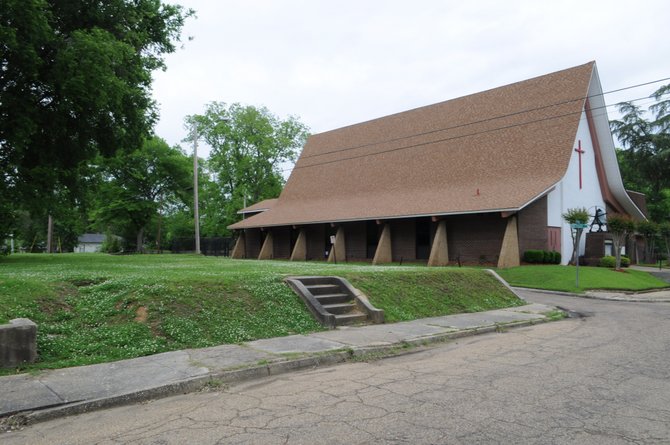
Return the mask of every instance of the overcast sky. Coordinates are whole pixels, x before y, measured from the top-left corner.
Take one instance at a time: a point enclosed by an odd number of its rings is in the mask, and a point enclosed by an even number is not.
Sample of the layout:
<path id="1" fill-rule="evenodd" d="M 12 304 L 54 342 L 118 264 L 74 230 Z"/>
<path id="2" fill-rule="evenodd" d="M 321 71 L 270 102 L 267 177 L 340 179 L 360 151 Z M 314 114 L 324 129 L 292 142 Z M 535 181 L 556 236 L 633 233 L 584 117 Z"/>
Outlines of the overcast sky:
<path id="1" fill-rule="evenodd" d="M 185 138 L 184 116 L 203 112 L 207 103 L 214 101 L 264 106 L 279 117 L 296 116 L 316 133 L 500 86 L 596 60 L 604 92 L 670 76 L 670 41 L 667 37 L 670 0 L 549 1 L 353 0 L 274 0 L 163 0 L 169 3 L 178 3 L 195 10 L 198 15 L 185 25 L 183 47 L 166 58 L 167 71 L 155 73 L 153 91 L 162 116 L 155 132 L 174 146 Z M 647 96 L 661 84 L 605 96 L 607 104 Z"/>

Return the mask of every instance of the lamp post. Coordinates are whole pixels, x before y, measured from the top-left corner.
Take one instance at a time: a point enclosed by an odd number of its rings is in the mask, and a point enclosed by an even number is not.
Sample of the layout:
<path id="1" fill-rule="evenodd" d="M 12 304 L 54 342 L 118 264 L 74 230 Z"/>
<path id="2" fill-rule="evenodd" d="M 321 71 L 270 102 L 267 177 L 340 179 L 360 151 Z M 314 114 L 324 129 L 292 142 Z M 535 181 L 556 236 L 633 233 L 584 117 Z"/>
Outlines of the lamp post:
<path id="1" fill-rule="evenodd" d="M 194 214 L 195 236 L 195 254 L 201 254 L 200 245 L 199 213 L 198 194 L 198 167 L 197 144 L 198 135 L 197 132 L 197 125 L 194 121 L 192 131 L 193 143 L 194 181 Z"/>

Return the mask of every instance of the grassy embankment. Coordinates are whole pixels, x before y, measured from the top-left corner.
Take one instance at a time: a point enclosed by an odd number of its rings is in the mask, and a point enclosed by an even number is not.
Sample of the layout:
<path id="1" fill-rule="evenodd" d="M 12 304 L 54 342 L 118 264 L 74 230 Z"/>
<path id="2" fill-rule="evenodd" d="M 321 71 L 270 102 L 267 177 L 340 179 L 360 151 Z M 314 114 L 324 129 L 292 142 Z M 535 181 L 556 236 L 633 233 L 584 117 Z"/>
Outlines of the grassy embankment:
<path id="1" fill-rule="evenodd" d="M 313 263 L 294 263 L 279 261 L 243 261 L 186 255 L 111 256 L 98 254 L 33 255 L 22 254 L 0 259 L 0 324 L 19 317 L 29 318 L 39 324 L 38 341 L 39 362 L 26 369 L 56 368 L 124 359 L 184 348 L 196 348 L 321 330 L 302 303 L 281 280 L 288 275 L 337 275 L 345 277 L 367 294 L 374 305 L 385 310 L 387 322 L 392 322 L 453 313 L 480 311 L 523 304 L 486 272 L 475 269 L 434 269 L 411 267 Z"/>
<path id="2" fill-rule="evenodd" d="M 496 271 L 512 286 L 581 293 L 587 290 L 614 290 L 637 291 L 665 288 L 669 284 L 645 272 L 629 269 L 625 269 L 621 271 L 615 271 L 611 269 L 598 267 L 579 267 L 579 287 L 576 287 L 576 272 L 574 266 L 564 266 L 543 265 L 539 266 L 524 266 Z"/>

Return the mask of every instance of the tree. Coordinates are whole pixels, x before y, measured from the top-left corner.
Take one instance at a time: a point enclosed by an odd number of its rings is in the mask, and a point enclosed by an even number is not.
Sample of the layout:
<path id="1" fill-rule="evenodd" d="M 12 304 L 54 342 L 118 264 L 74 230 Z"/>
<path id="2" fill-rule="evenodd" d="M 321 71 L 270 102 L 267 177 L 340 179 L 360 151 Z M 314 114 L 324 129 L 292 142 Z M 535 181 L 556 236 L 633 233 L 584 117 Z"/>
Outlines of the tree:
<path id="1" fill-rule="evenodd" d="M 659 233 L 662 239 L 665 246 L 665 259 L 670 262 L 670 222 L 666 221 L 659 225 Z"/>
<path id="2" fill-rule="evenodd" d="M 618 270 L 621 268 L 621 247 L 624 246 L 629 234 L 633 233 L 635 229 L 635 223 L 629 216 L 613 214 L 608 217 L 607 224 L 608 232 L 613 236 L 613 246 L 615 253 L 615 269 Z"/>
<path id="3" fill-rule="evenodd" d="M 1 181 L 0 182 L 0 244 L 2 244 L 7 236 L 11 234 L 13 235 L 13 226 L 16 219 L 16 214 L 15 205 L 12 201 L 8 186 Z"/>
<path id="4" fill-rule="evenodd" d="M 577 224 L 587 224 L 589 217 L 588 210 L 585 208 L 569 208 L 562 216 L 565 221 L 570 225 Z M 573 242 L 573 252 L 571 258 L 571 263 L 576 263 L 576 261 L 579 249 L 579 243 L 583 229 L 570 230 Z"/>
<path id="5" fill-rule="evenodd" d="M 282 163 L 291 162 L 296 159 L 298 149 L 303 146 L 308 135 L 307 127 L 294 117 L 281 120 L 264 107 L 245 106 L 238 104 L 227 105 L 219 102 L 213 102 L 207 106 L 205 114 L 186 117 L 186 122 L 190 129 L 196 126 L 198 134 L 212 147 L 209 163 L 221 193 L 223 209 L 221 232 L 225 233 L 225 227 L 238 219 L 237 211 L 243 207 L 245 200 L 248 205 L 263 199 L 278 197 L 284 183 L 281 168 Z"/>
<path id="6" fill-rule="evenodd" d="M 180 6 L 163 4 L 158 0 L 107 0 L 103 2 L 80 0 L 59 1 L 51 0 L 3 0 L 0 15 L 0 48 L 2 52 L 0 75 L 0 191 L 11 195 L 13 203 L 34 200 L 46 207 L 50 205 L 50 194 L 58 189 L 75 189 L 80 178 L 77 168 L 98 155 L 111 156 L 118 150 L 130 150 L 138 146 L 144 136 L 148 134 L 156 117 L 155 105 L 151 97 L 151 71 L 164 67 L 163 55 L 174 51 L 185 19 L 194 13 Z M 3 219 L 10 216 L 7 200 L 0 200 Z"/>
<path id="7" fill-rule="evenodd" d="M 82 199 L 69 189 L 59 187 L 48 194 L 49 204 L 40 205 L 35 201 L 29 201 L 20 206 L 15 206 L 15 218 L 12 224 L 11 228 L 18 245 L 31 252 L 46 251 L 47 241 L 47 224 L 49 215 L 53 216 L 53 231 L 51 252 L 70 252 L 78 243 L 78 237 L 85 229 L 87 225 L 87 198 Z M 87 183 L 90 178 L 84 178 L 81 183 Z"/>
<path id="8" fill-rule="evenodd" d="M 636 225 L 636 229 L 639 234 L 644 238 L 645 242 L 645 252 L 644 261 L 648 263 L 652 262 L 652 258 L 654 254 L 655 249 L 656 239 L 659 233 L 659 225 L 651 221 L 645 220 L 639 221 Z"/>
<path id="9" fill-rule="evenodd" d="M 199 177 L 199 184 L 200 216 L 201 220 L 200 233 L 202 237 L 213 237 L 222 236 L 227 234 L 226 203 L 227 199 L 222 189 L 214 179 L 217 175 L 211 170 L 209 161 L 200 162 Z"/>
<path id="10" fill-rule="evenodd" d="M 610 124 L 613 132 L 624 146 L 625 150 L 620 150 L 618 157 L 622 167 L 622 175 L 627 187 L 632 187 L 646 194 L 651 219 L 661 221 L 666 219 L 670 210 L 670 99 L 665 99 L 670 91 L 670 85 L 665 85 L 657 90 L 652 96 L 657 102 L 648 109 L 652 116 L 651 120 L 646 118 L 648 113 L 640 107 L 629 102 L 618 104 L 619 111 L 623 114 L 621 120 L 612 120 Z"/>
<path id="11" fill-rule="evenodd" d="M 101 161 L 101 172 L 103 179 L 98 195 L 96 207 L 92 215 L 94 221 L 101 226 L 113 225 L 119 230 L 134 233 L 136 240 L 136 251 L 142 251 L 146 229 L 153 218 L 157 216 L 162 209 L 168 209 L 181 203 L 189 203 L 192 176 L 190 159 L 178 148 L 172 148 L 161 138 L 153 138 L 145 141 L 141 148 L 130 153 L 120 153 L 115 157 Z"/>

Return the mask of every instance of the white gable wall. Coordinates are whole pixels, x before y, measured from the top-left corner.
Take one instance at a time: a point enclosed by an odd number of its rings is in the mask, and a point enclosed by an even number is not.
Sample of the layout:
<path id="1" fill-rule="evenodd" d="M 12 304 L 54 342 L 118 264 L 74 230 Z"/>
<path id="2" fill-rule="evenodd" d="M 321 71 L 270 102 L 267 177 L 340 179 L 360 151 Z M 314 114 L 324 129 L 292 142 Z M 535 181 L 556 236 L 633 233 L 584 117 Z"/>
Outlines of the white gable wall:
<path id="1" fill-rule="evenodd" d="M 585 207 L 592 216 L 595 211 L 595 206 L 606 208 L 603 200 L 597 173 L 593 145 L 585 112 L 583 112 L 573 146 L 571 159 L 565 176 L 547 196 L 548 218 L 548 226 L 561 227 L 561 246 L 562 264 L 567 264 L 571 258 L 572 246 L 571 230 L 569 226 L 563 219 L 561 215 L 571 208 Z M 580 140 L 582 149 L 585 153 L 582 154 L 582 189 L 579 185 L 579 154 L 573 149 L 577 148 Z M 585 244 L 585 233 L 581 238 L 580 254 L 584 254 Z"/>

